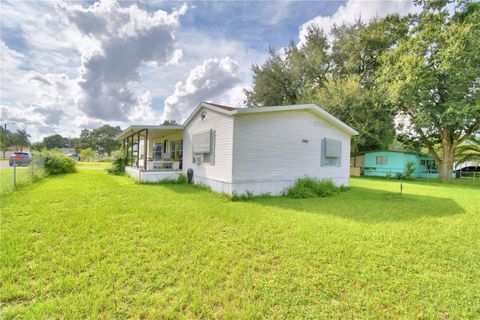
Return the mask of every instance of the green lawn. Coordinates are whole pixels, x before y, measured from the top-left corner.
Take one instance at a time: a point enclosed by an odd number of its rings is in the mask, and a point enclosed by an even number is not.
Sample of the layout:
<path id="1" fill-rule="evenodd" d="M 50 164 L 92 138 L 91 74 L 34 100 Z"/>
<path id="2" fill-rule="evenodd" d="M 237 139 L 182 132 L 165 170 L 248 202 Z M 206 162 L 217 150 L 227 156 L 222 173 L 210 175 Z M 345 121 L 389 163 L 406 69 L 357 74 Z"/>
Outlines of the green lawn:
<path id="1" fill-rule="evenodd" d="M 0 194 L 2 193 L 11 191 L 14 187 L 14 170 L 11 166 L 6 168 L 0 168 Z M 16 180 L 18 185 L 26 183 L 31 180 L 31 167 L 19 166 L 16 172 Z"/>
<path id="2" fill-rule="evenodd" d="M 259 198 L 249 202 L 231 202 L 224 196 L 186 185 L 140 185 L 126 177 L 108 176 L 104 171 L 80 168 L 78 173 L 44 179 L 1 198 L 1 282 L 2 317 L 43 318 L 225 318 L 235 319 L 270 318 L 367 318 L 480 319 L 480 187 L 421 182 L 404 182 L 404 194 L 399 196 L 399 181 L 353 179 L 351 189 L 334 198 L 299 200 L 283 198 Z"/>
<path id="3" fill-rule="evenodd" d="M 111 162 L 107 161 L 103 162 L 97 162 L 93 161 L 89 162 L 83 161 L 81 161 L 76 163 L 76 167 L 79 168 L 99 169 L 103 169 L 111 167 Z"/>

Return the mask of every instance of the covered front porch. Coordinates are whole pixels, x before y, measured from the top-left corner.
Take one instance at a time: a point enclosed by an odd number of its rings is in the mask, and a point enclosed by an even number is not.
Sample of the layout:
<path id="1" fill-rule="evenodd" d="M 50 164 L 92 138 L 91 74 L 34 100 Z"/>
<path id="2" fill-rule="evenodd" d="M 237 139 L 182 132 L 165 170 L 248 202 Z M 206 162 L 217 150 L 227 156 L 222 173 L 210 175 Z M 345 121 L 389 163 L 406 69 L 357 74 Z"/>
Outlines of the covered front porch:
<path id="1" fill-rule="evenodd" d="M 152 126 L 130 126 L 119 135 L 116 139 L 122 142 L 122 146 L 128 160 L 128 165 L 126 168 L 126 172 L 133 177 L 141 181 L 151 182 L 168 179 L 175 179 L 182 173 L 183 147 L 183 127 L 178 125 L 162 126 L 164 125 Z"/>

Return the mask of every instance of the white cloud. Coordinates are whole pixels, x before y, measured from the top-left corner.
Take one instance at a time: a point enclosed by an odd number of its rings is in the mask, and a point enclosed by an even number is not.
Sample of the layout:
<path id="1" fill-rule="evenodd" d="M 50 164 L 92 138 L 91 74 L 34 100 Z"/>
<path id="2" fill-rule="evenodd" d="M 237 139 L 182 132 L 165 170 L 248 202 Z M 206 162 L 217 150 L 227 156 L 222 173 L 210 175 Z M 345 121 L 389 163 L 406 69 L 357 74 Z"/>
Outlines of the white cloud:
<path id="1" fill-rule="evenodd" d="M 127 7 L 121 6 L 115 1 L 100 1 L 87 8 L 78 5 L 66 7 L 68 18 L 82 33 L 97 44 L 97 48 L 88 52 L 82 52 L 82 66 L 79 84 L 82 91 L 79 103 L 80 109 L 87 115 L 91 117 L 106 120 L 132 120 L 146 117 L 152 114 L 151 99 L 147 99 L 137 96 L 129 87 L 130 83 L 138 81 L 140 77 L 138 70 L 143 63 L 149 63 L 159 65 L 177 63 L 181 57 L 181 53 L 175 46 L 174 30 L 179 26 L 178 18 L 188 9 L 185 5 L 169 14 L 161 10 L 150 13 L 138 8 L 136 4 Z"/>
<path id="2" fill-rule="evenodd" d="M 186 80 L 177 82 L 174 93 L 165 100 L 164 112 L 161 120 L 173 120 L 181 121 L 202 101 L 214 99 L 225 94 L 225 92 L 231 89 L 240 82 L 238 71 L 238 63 L 228 57 L 221 59 L 216 58 L 205 60 L 202 64 L 197 66 L 191 70 Z"/>
<path id="3" fill-rule="evenodd" d="M 386 1 L 378 0 L 348 0 L 346 4 L 339 7 L 333 15 L 329 16 L 318 16 L 308 21 L 300 26 L 299 31 L 300 44 L 304 43 L 308 28 L 311 26 L 317 26 L 323 29 L 328 34 L 334 24 L 340 25 L 343 24 L 350 24 L 361 18 L 365 23 L 376 17 L 384 17 L 390 14 L 398 14 L 403 15 L 418 10 L 415 6 L 413 1 L 405 0 L 390 0 Z"/>

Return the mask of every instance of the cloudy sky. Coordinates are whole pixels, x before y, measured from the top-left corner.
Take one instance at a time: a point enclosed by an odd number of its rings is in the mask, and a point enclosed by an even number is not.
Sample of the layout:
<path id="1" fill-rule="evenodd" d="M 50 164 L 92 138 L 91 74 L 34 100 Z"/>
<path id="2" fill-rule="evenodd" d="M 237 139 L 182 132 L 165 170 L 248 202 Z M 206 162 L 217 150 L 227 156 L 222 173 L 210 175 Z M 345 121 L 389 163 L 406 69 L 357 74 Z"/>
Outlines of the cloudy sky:
<path id="1" fill-rule="evenodd" d="M 6 121 L 10 130 L 25 129 L 32 135 L 32 140 L 37 141 L 45 136 L 57 133 L 70 137 L 77 136 L 82 128 L 94 128 L 106 123 L 125 127 L 130 124 L 156 124 L 165 119 L 183 120 L 200 101 L 207 101 L 242 106 L 244 98 L 243 89 L 251 85 L 251 64 L 264 61 L 268 46 L 279 49 L 293 41 L 301 44 L 307 25 L 316 24 L 327 30 L 335 23 L 351 22 L 359 16 L 366 20 L 391 13 L 406 13 L 416 10 L 410 0 L 372 1 L 355 0 L 341 1 L 229 1 L 176 2 L 166 1 L 119 1 L 109 0 L 96 2 L 30 1 L 2 1 L 0 17 L 1 31 L 1 87 L 0 116 L 2 125 Z"/>

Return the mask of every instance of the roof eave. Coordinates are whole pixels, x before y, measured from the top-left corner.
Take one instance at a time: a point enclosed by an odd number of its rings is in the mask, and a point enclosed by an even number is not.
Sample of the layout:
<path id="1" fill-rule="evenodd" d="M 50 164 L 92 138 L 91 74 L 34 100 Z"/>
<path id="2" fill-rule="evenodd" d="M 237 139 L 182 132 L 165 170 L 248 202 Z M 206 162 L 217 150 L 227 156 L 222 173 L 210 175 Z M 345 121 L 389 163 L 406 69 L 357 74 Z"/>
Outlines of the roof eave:
<path id="1" fill-rule="evenodd" d="M 179 130 L 183 129 L 185 127 L 182 125 L 131 125 L 124 130 L 118 135 L 114 138 L 118 141 L 133 134 L 137 133 L 146 129 L 157 129 L 174 130 L 178 129 Z M 126 134 L 130 132 L 130 134 L 126 135 Z"/>

